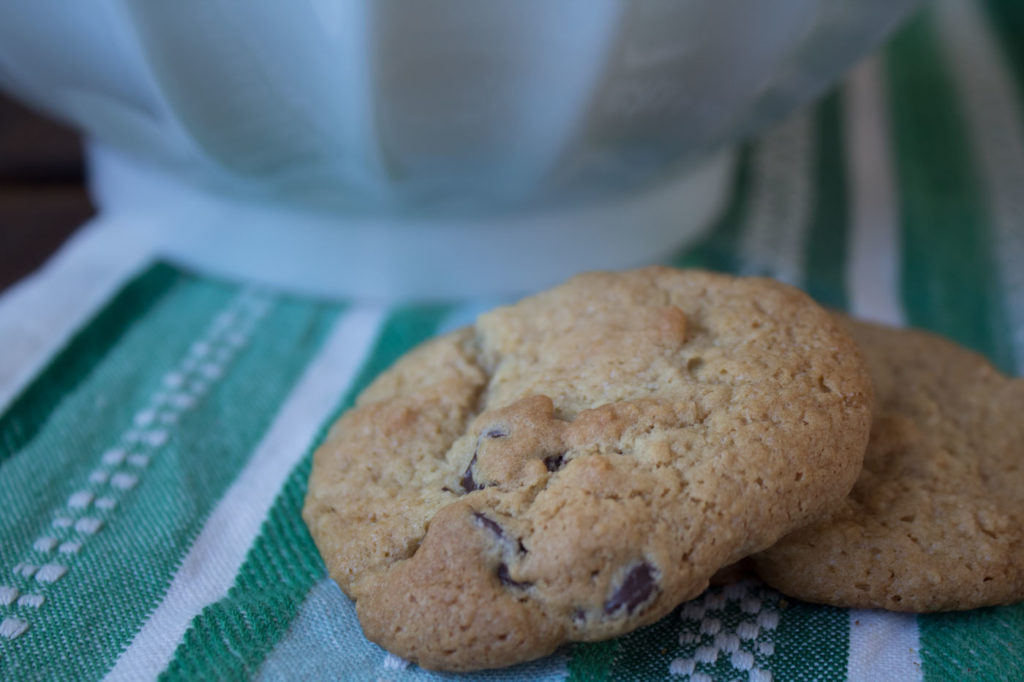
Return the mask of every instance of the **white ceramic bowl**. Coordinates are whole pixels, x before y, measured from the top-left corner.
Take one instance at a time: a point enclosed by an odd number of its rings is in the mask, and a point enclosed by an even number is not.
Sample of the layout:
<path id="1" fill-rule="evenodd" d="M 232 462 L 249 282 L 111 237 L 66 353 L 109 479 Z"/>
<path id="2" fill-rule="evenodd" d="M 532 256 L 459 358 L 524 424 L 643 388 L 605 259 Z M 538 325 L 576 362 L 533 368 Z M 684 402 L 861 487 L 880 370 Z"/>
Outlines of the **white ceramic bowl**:
<path id="1" fill-rule="evenodd" d="M 699 232 L 720 205 L 728 179 L 730 144 L 814 96 L 904 17 L 916 0 L 288 0 L 177 0 L 173 2 L 10 0 L 0 6 L 0 83 L 30 102 L 82 128 L 92 137 L 95 189 L 106 212 L 138 213 L 171 255 L 205 268 L 324 293 L 383 296 L 438 295 L 524 290 L 548 284 L 582 268 L 627 266 L 658 258 Z"/>

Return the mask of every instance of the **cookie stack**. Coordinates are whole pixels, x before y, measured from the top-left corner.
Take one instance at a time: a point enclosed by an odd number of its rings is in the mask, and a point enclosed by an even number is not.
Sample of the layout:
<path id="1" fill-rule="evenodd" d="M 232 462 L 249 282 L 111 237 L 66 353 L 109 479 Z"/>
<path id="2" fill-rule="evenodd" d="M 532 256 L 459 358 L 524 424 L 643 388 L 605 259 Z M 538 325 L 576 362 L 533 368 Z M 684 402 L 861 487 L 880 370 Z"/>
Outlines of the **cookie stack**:
<path id="1" fill-rule="evenodd" d="M 434 339 L 407 354 L 372 384 L 333 428 L 316 454 L 303 516 L 333 578 L 354 601 L 367 638 L 424 667 L 453 671 L 497 667 L 544 656 L 565 642 L 608 639 L 657 620 L 704 590 L 716 571 L 748 556 L 765 582 L 793 597 L 835 605 L 912 610 L 960 609 L 1024 599 L 1024 464 L 1022 460 L 1024 381 L 1003 378 L 984 359 L 932 336 L 865 325 L 828 313 L 799 291 L 774 281 L 660 267 L 625 272 L 583 274 L 552 290 L 482 315 L 474 326 Z"/>

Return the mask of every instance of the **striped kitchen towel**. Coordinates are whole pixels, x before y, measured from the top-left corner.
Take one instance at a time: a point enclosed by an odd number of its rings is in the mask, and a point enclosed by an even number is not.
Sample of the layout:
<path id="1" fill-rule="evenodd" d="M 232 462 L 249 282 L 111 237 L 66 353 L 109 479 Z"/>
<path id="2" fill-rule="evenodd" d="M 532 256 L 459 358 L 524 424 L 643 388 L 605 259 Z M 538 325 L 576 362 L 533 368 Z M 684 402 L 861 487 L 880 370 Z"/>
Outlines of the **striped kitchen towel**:
<path id="1" fill-rule="evenodd" d="M 828 608 L 796 602 L 750 582 L 713 589 L 653 625 L 616 640 L 568 646 L 548 658 L 511 669 L 459 676 L 428 673 L 364 640 L 350 603 L 329 579 L 299 516 L 312 452 L 328 424 L 378 372 L 415 343 L 466 322 L 496 301 L 395 305 L 319 301 L 208 278 L 162 262 L 127 226 L 109 217 L 82 231 L 44 270 L 0 299 L 0 680 L 178 679 L 529 680 L 844 680 L 1024 680 L 1024 605 L 922 616 Z M 933 329 L 987 355 L 1005 372 L 1020 373 L 1024 365 L 1024 40 L 1024 7 L 1012 0 L 936 0 L 834 91 L 741 149 L 731 200 L 707 237 L 677 256 L 675 264 L 773 276 L 805 289 L 823 303 L 867 318 Z"/>

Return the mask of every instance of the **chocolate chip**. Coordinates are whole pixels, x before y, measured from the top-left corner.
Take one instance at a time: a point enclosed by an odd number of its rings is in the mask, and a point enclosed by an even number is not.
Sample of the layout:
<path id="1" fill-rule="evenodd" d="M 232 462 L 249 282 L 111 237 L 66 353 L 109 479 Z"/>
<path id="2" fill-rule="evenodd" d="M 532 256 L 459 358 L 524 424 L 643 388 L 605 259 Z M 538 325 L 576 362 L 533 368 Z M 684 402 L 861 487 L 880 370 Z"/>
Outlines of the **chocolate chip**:
<path id="1" fill-rule="evenodd" d="M 472 473 L 473 467 L 477 460 L 477 456 L 475 452 L 465 472 L 462 477 L 460 482 L 463 489 L 467 493 L 482 489 L 484 487 L 477 483 L 474 478 Z"/>
<path id="2" fill-rule="evenodd" d="M 492 439 L 505 438 L 508 434 L 505 430 L 499 427 L 493 427 L 484 434 L 487 437 Z"/>
<path id="3" fill-rule="evenodd" d="M 507 548 L 511 549 L 512 545 L 512 538 L 506 535 L 502 526 L 494 520 L 479 512 L 474 512 L 473 515 L 481 527 L 485 528 L 494 534 L 503 544 Z M 524 555 L 528 552 L 520 539 L 516 539 L 516 543 L 515 548 L 520 555 Z"/>
<path id="4" fill-rule="evenodd" d="M 644 561 L 630 569 L 619 587 L 604 605 L 604 612 L 609 615 L 613 614 L 624 608 L 627 615 L 632 614 L 638 607 L 646 602 L 657 589 L 656 577 L 653 567 Z"/>
<path id="5" fill-rule="evenodd" d="M 515 581 L 510 576 L 507 564 L 501 563 L 497 570 L 497 575 L 501 583 L 506 586 L 522 589 L 529 587 L 532 583 Z"/>
<path id="6" fill-rule="evenodd" d="M 549 472 L 554 472 L 560 470 L 564 463 L 565 453 L 561 453 L 556 455 L 550 456 L 544 459 L 544 464 Z"/>
<path id="7" fill-rule="evenodd" d="M 474 512 L 474 516 L 482 527 L 487 529 L 496 535 L 499 539 L 504 539 L 504 533 L 502 527 L 496 522 L 485 515 L 478 512 Z"/>

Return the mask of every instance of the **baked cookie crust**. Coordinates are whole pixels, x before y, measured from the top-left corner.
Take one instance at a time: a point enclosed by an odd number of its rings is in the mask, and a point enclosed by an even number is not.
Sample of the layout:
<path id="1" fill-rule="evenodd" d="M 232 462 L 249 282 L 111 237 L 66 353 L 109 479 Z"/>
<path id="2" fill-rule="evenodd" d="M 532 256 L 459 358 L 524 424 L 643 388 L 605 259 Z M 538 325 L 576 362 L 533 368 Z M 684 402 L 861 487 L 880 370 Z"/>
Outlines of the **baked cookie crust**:
<path id="1" fill-rule="evenodd" d="M 566 641 L 607 639 L 656 620 L 705 589 L 717 569 L 772 544 L 784 534 L 820 516 L 847 495 L 859 472 L 870 425 L 871 387 L 861 353 L 833 317 L 801 292 L 774 281 L 654 267 L 625 272 L 581 274 L 562 286 L 482 315 L 475 325 L 433 340 L 407 354 L 369 386 L 316 452 L 303 516 L 334 580 L 354 599 L 366 637 L 423 667 L 457 670 L 497 667 L 544 656 Z"/>
<path id="2" fill-rule="evenodd" d="M 829 518 L 792 534 L 755 558 L 757 571 L 768 584 L 793 597 L 837 606 L 919 612 L 969 609 L 1024 600 L 1024 380 L 1003 376 L 983 357 L 942 338 L 919 331 L 899 330 L 846 319 L 842 321 L 862 348 L 874 382 L 877 405 L 863 470 L 851 494 Z"/>

